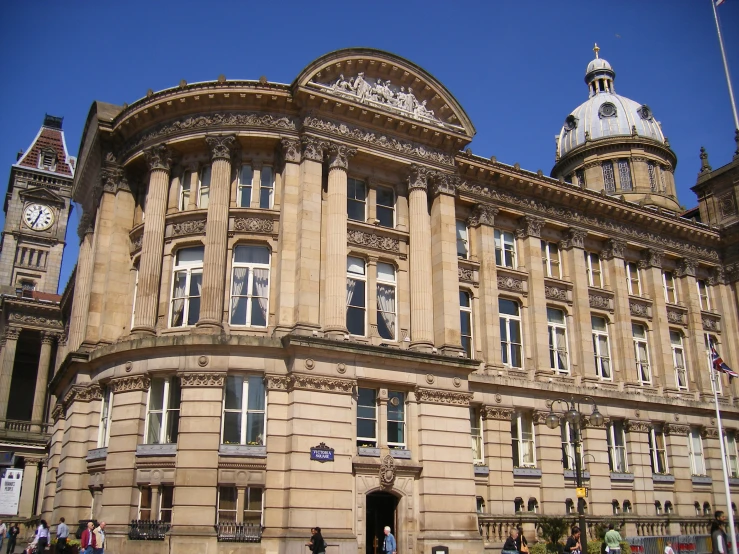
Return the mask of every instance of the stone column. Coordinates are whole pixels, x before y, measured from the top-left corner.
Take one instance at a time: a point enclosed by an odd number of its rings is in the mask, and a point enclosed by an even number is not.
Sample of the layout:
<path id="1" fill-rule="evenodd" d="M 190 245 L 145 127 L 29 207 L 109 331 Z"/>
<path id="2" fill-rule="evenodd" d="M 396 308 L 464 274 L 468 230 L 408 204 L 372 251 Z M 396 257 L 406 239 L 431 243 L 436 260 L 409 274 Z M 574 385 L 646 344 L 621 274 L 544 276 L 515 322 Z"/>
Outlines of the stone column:
<path id="1" fill-rule="evenodd" d="M 18 508 L 18 517 L 25 518 L 29 518 L 35 515 L 34 510 L 36 485 L 39 474 L 40 466 L 43 462 L 43 458 L 37 457 L 28 457 L 24 456 L 24 469 L 21 487 L 21 493 Z"/>
<path id="2" fill-rule="evenodd" d="M 199 193 L 199 170 L 200 168 L 198 163 L 190 163 L 186 169 L 190 171 L 190 189 L 188 203 L 185 209 L 189 211 L 198 209 Z"/>
<path id="3" fill-rule="evenodd" d="M 456 245 L 456 220 L 455 201 L 457 176 L 438 173 L 433 177 L 433 194 L 434 198 L 431 210 L 431 249 L 434 322 L 434 342 L 443 353 L 455 355 L 463 351 L 461 345 L 459 290 L 458 259 Z"/>
<path id="4" fill-rule="evenodd" d="M 478 328 L 478 335 L 482 340 L 476 341 L 482 351 L 486 366 L 497 369 L 502 367 L 500 332 L 498 305 L 497 269 L 495 261 L 494 218 L 498 212 L 498 208 L 478 203 L 473 210 L 468 220 L 468 227 L 477 231 L 477 238 L 475 242 L 476 254 L 480 263 L 480 273 L 479 277 L 480 289 L 480 318 L 481 324 Z"/>
<path id="5" fill-rule="evenodd" d="M 639 505 L 634 511 L 640 514 L 647 514 L 654 513 L 654 485 L 652 480 L 651 457 L 648 435 L 651 424 L 646 421 L 628 420 L 628 431 L 626 435 L 629 469 L 634 475 L 634 499 Z"/>
<path id="6" fill-rule="evenodd" d="M 178 207 L 180 191 L 182 181 L 185 176 L 185 170 L 183 167 L 179 167 L 177 174 L 172 177 L 170 181 L 167 208 L 167 214 L 175 213 L 178 211 Z"/>
<path id="7" fill-rule="evenodd" d="M 137 291 L 135 320 L 132 333 L 154 335 L 156 326 L 158 297 L 162 266 L 162 258 L 167 196 L 172 159 L 170 151 L 165 145 L 159 145 L 145 151 L 150 170 L 150 176 L 146 199 L 146 212 L 139 269 L 139 279 Z"/>
<path id="8" fill-rule="evenodd" d="M 720 307 L 721 318 L 721 332 L 726 337 L 739 337 L 739 307 L 732 290 L 728 272 L 720 267 L 715 267 L 710 276 L 708 282 L 712 296 L 714 311 L 716 306 Z M 724 341 L 720 354 L 730 367 L 739 366 L 739 344 L 735 341 Z M 739 383 L 735 382 L 731 384 L 733 397 L 737 398 L 739 390 Z"/>
<path id="9" fill-rule="evenodd" d="M 584 468 L 590 472 L 590 481 L 585 483 L 588 487 L 589 495 L 588 500 L 588 515 L 612 515 L 612 484 L 610 479 L 609 460 L 605 424 L 600 427 L 594 427 L 586 421 L 581 428 L 583 451 L 588 454 Z M 577 507 L 577 499 L 573 495 L 572 499 Z"/>
<path id="10" fill-rule="evenodd" d="M 410 255 L 411 328 L 411 349 L 430 351 L 434 344 L 433 321 L 433 294 L 431 248 L 431 228 L 427 195 L 428 179 L 430 171 L 424 167 L 413 165 L 409 179 Z"/>
<path id="11" fill-rule="evenodd" d="M 82 233 L 82 239 L 80 244 L 75 283 L 74 296 L 70 319 L 71 319 L 68 343 L 70 352 L 76 351 L 82 343 L 86 332 L 93 264 L 93 228 L 91 218 L 88 214 L 83 214 L 79 229 Z"/>
<path id="12" fill-rule="evenodd" d="M 18 339 L 20 334 L 20 328 L 12 327 L 8 327 L 5 331 L 4 343 L 2 355 L 2 366 L 0 369 L 0 420 L 6 419 L 14 365 Z"/>
<path id="13" fill-rule="evenodd" d="M 488 405 L 482 407 L 484 452 L 489 470 L 486 504 L 488 513 L 499 514 L 509 513 L 517 495 L 511 486 L 513 466 L 512 453 L 511 419 L 514 412 L 512 408 L 495 405 Z"/>
<path id="14" fill-rule="evenodd" d="M 670 472 L 675 478 L 674 490 L 675 508 L 676 514 L 682 517 L 695 516 L 694 501 L 696 500 L 691 479 L 692 472 L 687 441 L 690 427 L 682 423 L 671 422 L 664 425 L 665 441 L 665 447 L 669 455 L 669 466 Z"/>
<path id="15" fill-rule="evenodd" d="M 206 136 L 206 141 L 211 150 L 212 159 L 211 180 L 206 229 L 200 315 L 197 327 L 205 329 L 222 329 L 227 245 L 228 235 L 229 201 L 231 178 L 231 155 L 237 139 L 234 135 Z"/>
<path id="16" fill-rule="evenodd" d="M 347 172 L 349 159 L 356 154 L 356 149 L 341 144 L 331 143 L 328 148 L 329 160 L 329 167 L 327 197 L 326 270 L 324 314 L 325 322 L 324 328 L 327 336 L 342 336 L 347 333 L 346 322 L 347 287 L 346 283 L 347 257 Z"/>
<path id="17" fill-rule="evenodd" d="M 56 335 L 51 333 L 41 332 L 41 346 L 36 381 L 32 411 L 31 421 L 35 423 L 42 422 L 43 418 L 47 395 L 47 386 L 49 374 L 49 368 L 51 357 L 51 349 Z"/>
<path id="18" fill-rule="evenodd" d="M 676 276 L 681 280 L 681 289 L 685 294 L 684 302 L 688 308 L 687 320 L 688 324 L 688 330 L 686 341 L 690 345 L 686 350 L 687 359 L 687 367 L 690 391 L 698 391 L 708 399 L 712 399 L 712 392 L 709 369 L 706 354 L 705 335 L 695 276 L 696 264 L 695 259 L 683 258 L 676 272 Z"/>
<path id="19" fill-rule="evenodd" d="M 574 486 L 574 481 L 565 479 L 562 461 L 563 455 L 562 451 L 561 428 L 550 429 L 544 424 L 549 411 L 534 411 L 533 419 L 536 442 L 536 454 L 538 465 L 542 472 L 543 476 L 541 480 L 541 494 L 537 496 L 540 503 L 540 509 L 542 513 L 561 513 L 563 506 L 562 492 Z M 574 459 L 570 462 L 574 465 Z"/>
<path id="20" fill-rule="evenodd" d="M 614 375 L 614 382 L 629 383 L 638 383 L 638 377 L 636 372 L 631 319 L 630 303 L 624 263 L 624 253 L 626 246 L 626 242 L 619 239 L 610 239 L 601 254 L 601 258 L 605 263 L 605 267 L 608 272 L 608 282 L 614 295 L 614 311 L 612 328 L 614 332 L 611 348 L 612 356 L 611 362 Z"/>

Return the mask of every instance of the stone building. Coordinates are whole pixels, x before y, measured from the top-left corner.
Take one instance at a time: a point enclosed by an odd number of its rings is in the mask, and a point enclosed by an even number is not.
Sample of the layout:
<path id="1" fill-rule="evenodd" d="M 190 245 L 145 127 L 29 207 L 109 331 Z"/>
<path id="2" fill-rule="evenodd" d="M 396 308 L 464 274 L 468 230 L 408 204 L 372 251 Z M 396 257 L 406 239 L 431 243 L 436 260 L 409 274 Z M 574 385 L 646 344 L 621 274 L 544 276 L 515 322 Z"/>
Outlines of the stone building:
<path id="1" fill-rule="evenodd" d="M 731 365 L 739 365 L 736 249 L 725 224 L 736 224 L 736 209 L 719 222 L 714 205 L 735 206 L 739 162 L 700 176 L 701 222 L 679 216 L 673 173 L 677 159 L 648 107 L 615 94 L 611 65 L 596 56 L 587 71 L 588 100 L 564 120 L 552 178 L 474 154 L 468 148 L 476 129 L 447 87 L 410 61 L 373 49 L 347 49 L 327 54 L 307 66 L 290 85 L 228 79 L 176 86 L 123 106 L 94 102 L 84 129 L 72 194 L 83 210 L 69 330 L 50 389 L 55 401 L 43 512 L 51 520 L 104 519 L 114 552 L 303 552 L 310 527 L 320 525 L 333 553 L 375 552 L 382 526 L 391 525 L 402 553 L 424 552 L 441 543 L 454 552 L 481 552 L 520 520 L 530 525 L 534 513 L 574 513 L 574 430 L 568 422 L 553 430 L 543 424 L 554 400 L 575 398 L 590 417 L 590 398 L 606 422 L 582 420 L 588 518 L 623 517 L 629 533 L 698 531 L 725 500 L 709 373 L 708 340 Z M 736 384 L 720 380 L 731 468 L 738 487 Z"/>
<path id="2" fill-rule="evenodd" d="M 5 218 L 0 255 L 0 332 L 2 348 L 0 355 L 0 463 L 4 473 L 7 469 L 22 469 L 21 495 L 17 513 L 0 513 L 7 523 L 9 515 L 22 523 L 40 513 L 44 479 L 43 475 L 49 437 L 47 385 L 53 365 L 57 342 L 63 337 L 63 319 L 57 291 L 68 218 L 70 211 L 75 159 L 68 154 L 62 128 L 62 118 L 46 115 L 42 126 L 28 150 L 19 153 L 16 163 L 12 165 L 4 206 Z"/>

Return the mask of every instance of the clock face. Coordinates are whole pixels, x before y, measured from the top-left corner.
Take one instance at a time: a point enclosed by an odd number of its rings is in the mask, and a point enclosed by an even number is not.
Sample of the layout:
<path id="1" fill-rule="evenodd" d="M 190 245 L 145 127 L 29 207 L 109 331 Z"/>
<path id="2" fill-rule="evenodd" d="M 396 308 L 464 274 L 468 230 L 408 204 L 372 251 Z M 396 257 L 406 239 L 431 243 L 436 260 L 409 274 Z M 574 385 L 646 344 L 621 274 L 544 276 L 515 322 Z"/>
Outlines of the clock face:
<path id="1" fill-rule="evenodd" d="M 30 204 L 25 208 L 23 218 L 26 225 L 33 230 L 40 231 L 48 229 L 54 223 L 54 215 L 51 209 L 47 206 L 40 204 Z"/>

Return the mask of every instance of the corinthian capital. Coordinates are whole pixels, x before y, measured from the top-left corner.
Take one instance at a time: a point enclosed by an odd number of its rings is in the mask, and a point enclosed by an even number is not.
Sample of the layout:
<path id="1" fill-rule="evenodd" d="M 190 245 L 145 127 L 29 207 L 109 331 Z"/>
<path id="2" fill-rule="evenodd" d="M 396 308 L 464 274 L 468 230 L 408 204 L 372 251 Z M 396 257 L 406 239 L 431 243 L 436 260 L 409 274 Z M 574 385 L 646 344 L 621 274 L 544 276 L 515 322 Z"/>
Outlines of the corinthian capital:
<path id="1" fill-rule="evenodd" d="M 301 137 L 302 153 L 303 158 L 313 161 L 322 162 L 324 157 L 324 153 L 327 146 L 325 142 L 311 137 L 307 137 Z"/>
<path id="2" fill-rule="evenodd" d="M 644 267 L 648 268 L 651 267 L 662 268 L 662 260 L 664 255 L 664 251 L 660 249 L 654 248 L 649 248 L 644 250 L 642 254 L 643 258 L 640 267 Z"/>
<path id="3" fill-rule="evenodd" d="M 696 273 L 695 271 L 697 264 L 696 260 L 689 258 L 682 258 L 679 265 L 676 273 L 678 277 L 690 276 L 695 277 Z"/>
<path id="4" fill-rule="evenodd" d="M 433 196 L 444 194 L 452 196 L 456 196 L 456 190 L 460 182 L 460 178 L 458 176 L 446 173 L 434 172 L 432 180 L 432 192 Z"/>
<path id="5" fill-rule="evenodd" d="M 570 227 L 567 231 L 565 235 L 566 238 L 560 241 L 560 248 L 563 250 L 568 250 L 573 247 L 578 248 L 584 248 L 584 241 L 588 234 L 587 230 L 576 227 Z"/>
<path id="6" fill-rule="evenodd" d="M 357 154 L 357 149 L 346 145 L 335 143 L 329 143 L 328 147 L 329 163 L 329 169 L 341 169 L 345 171 L 348 169 L 348 165 L 349 159 Z"/>
<path id="7" fill-rule="evenodd" d="M 494 226 L 494 219 L 500 210 L 496 207 L 484 204 L 476 204 L 468 220 L 468 225 L 471 227 L 477 227 L 481 225 Z"/>
<path id="8" fill-rule="evenodd" d="M 165 144 L 159 144 L 161 145 L 154 146 L 145 150 L 144 153 L 150 170 L 161 170 L 170 172 L 173 160 L 173 156 L 171 151 Z"/>
<path id="9" fill-rule="evenodd" d="M 235 135 L 213 135 L 209 136 L 206 136 L 205 140 L 211 150 L 211 157 L 213 161 L 220 159 L 230 160 L 234 149 L 236 145 L 236 139 Z"/>
<path id="10" fill-rule="evenodd" d="M 297 139 L 283 138 L 280 143 L 282 150 L 282 154 L 286 162 L 299 163 L 301 159 L 301 154 L 300 143 Z"/>
<path id="11" fill-rule="evenodd" d="M 544 219 L 534 216 L 525 216 L 520 219 L 520 226 L 516 231 L 517 238 L 536 237 L 541 237 L 541 230 L 545 223 Z"/>
<path id="12" fill-rule="evenodd" d="M 421 189 L 427 191 L 429 175 L 433 172 L 425 167 L 413 164 L 408 178 L 408 185 L 409 191 L 416 189 Z"/>
<path id="13" fill-rule="evenodd" d="M 603 259 L 608 260 L 614 258 L 623 258 L 626 247 L 626 241 L 619 239 L 609 239 L 606 244 L 606 248 L 602 251 L 601 256 Z"/>

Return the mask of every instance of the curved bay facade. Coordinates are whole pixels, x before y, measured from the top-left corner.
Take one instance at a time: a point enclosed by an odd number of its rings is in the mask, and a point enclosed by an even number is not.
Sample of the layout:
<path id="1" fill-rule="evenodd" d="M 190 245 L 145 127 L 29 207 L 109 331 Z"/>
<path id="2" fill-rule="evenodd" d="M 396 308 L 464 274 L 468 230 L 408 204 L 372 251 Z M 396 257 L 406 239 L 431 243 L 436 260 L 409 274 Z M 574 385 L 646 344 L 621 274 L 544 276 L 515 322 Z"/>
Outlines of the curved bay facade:
<path id="1" fill-rule="evenodd" d="M 85 127 L 72 194 L 82 208 L 79 257 L 67 334 L 51 384 L 53 428 L 42 511 L 53 520 L 105 519 L 113 551 L 205 551 L 302 552 L 310 527 L 319 525 L 333 552 L 373 552 L 381 526 L 391 525 L 403 552 L 423 552 L 440 543 L 457 552 L 479 552 L 528 513 L 573 514 L 573 440 L 570 428 L 551 430 L 543 423 L 553 399 L 587 394 L 595 400 L 606 424 L 583 426 L 591 516 L 625 516 L 631 534 L 638 534 L 637 518 L 675 531 L 703 525 L 703 515 L 724 499 L 709 375 L 708 340 L 730 364 L 738 362 L 736 272 L 726 261 L 722 231 L 620 197 L 478 156 L 466 149 L 476 131 L 461 106 L 441 83 L 407 60 L 375 50 L 353 49 L 328 54 L 309 65 L 291 85 L 232 80 L 180 85 L 122 107 L 95 102 Z M 737 467 L 735 384 L 722 382 L 720 399 L 726 411 L 731 468 Z M 676 163 L 668 144 L 634 134 L 623 151 L 647 150 Z M 133 543 L 144 533 L 162 533 L 164 542 Z"/>

